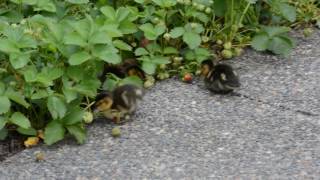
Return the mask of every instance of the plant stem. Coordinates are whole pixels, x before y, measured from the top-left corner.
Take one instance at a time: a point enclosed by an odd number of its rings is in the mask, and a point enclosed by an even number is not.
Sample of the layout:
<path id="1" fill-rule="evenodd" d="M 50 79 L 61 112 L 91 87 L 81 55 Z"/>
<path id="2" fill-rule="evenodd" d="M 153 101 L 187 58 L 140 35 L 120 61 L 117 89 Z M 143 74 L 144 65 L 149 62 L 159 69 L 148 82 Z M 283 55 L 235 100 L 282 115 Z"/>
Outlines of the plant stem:
<path id="1" fill-rule="evenodd" d="M 249 1 L 245 9 L 242 14 L 238 23 L 238 26 L 242 23 L 244 16 L 247 12 L 251 4 L 250 5 Z"/>

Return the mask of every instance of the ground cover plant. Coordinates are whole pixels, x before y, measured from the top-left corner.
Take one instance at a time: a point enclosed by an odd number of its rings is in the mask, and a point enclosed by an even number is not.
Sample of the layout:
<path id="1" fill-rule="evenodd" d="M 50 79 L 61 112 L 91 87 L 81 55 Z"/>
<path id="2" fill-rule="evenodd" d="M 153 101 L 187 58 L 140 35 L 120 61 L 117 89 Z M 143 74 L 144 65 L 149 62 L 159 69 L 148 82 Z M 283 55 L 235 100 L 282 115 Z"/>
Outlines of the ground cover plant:
<path id="1" fill-rule="evenodd" d="M 132 83 L 149 87 L 154 83 L 154 78 L 161 80 L 174 75 L 186 76 L 188 82 L 193 75 L 199 74 L 199 63 L 208 58 L 213 58 L 217 60 L 229 59 L 242 53 L 244 47 L 250 46 L 259 51 L 269 51 L 278 55 L 287 56 L 295 45 L 294 41 L 288 34 L 290 29 L 298 26 L 306 28 L 305 35 L 309 34 L 313 24 L 320 24 L 319 1 L 312 0 L 156 0 L 26 0 L 1 0 L 0 5 L 0 140 L 5 139 L 10 133 L 17 132 L 29 138 L 25 142 L 26 147 L 32 146 L 42 139 L 49 145 L 56 143 L 65 137 L 71 135 L 80 143 L 84 143 L 86 135 L 85 122 L 91 122 L 92 118 L 90 107 L 98 89 L 111 89 L 118 84 Z M 108 74 L 106 81 L 101 82 L 99 78 L 106 64 L 118 64 L 127 58 L 137 58 L 142 70 L 148 75 L 146 79 L 142 80 L 136 77 L 129 77 L 122 79 L 112 74 Z"/>

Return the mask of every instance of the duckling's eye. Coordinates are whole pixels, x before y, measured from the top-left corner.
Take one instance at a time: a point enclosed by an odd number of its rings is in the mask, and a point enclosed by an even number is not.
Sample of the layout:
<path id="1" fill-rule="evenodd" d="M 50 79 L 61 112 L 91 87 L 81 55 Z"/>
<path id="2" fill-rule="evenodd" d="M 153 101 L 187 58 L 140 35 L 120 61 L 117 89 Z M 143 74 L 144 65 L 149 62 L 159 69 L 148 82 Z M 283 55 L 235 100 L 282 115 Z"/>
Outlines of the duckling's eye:
<path id="1" fill-rule="evenodd" d="M 223 81 L 226 81 L 227 80 L 226 76 L 227 75 L 223 73 L 222 72 L 220 76 Z"/>

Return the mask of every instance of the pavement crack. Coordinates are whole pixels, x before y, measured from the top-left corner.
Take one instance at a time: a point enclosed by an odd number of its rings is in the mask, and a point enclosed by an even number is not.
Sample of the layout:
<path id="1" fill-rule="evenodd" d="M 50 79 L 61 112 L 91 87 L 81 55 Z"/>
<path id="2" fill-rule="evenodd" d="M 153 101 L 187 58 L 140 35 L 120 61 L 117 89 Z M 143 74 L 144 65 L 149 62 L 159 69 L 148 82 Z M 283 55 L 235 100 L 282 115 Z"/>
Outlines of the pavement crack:
<path id="1" fill-rule="evenodd" d="M 240 93 L 236 92 L 232 92 L 231 96 L 232 95 L 233 96 L 249 99 L 249 100 L 258 102 L 263 104 L 268 105 L 272 107 L 279 108 L 286 111 L 290 111 L 301 114 L 306 116 L 310 116 L 315 117 L 320 116 L 319 114 L 317 114 L 310 112 L 301 110 L 297 110 L 287 107 L 283 105 L 278 105 L 271 103 L 267 101 L 264 101 L 260 99 L 256 98 Z"/>

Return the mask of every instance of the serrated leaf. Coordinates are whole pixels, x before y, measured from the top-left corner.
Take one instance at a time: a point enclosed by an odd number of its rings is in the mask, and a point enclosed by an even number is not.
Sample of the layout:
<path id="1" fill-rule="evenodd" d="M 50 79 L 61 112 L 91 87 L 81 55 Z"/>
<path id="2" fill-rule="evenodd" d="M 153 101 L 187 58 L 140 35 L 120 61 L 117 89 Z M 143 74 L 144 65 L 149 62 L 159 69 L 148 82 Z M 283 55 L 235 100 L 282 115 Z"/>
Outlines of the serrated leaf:
<path id="1" fill-rule="evenodd" d="M 265 32 L 269 35 L 268 36 L 272 38 L 272 37 L 286 33 L 290 31 L 290 28 L 288 27 L 278 26 L 280 27 L 276 26 L 263 26 L 262 28 L 264 32 Z"/>
<path id="2" fill-rule="evenodd" d="M 97 57 L 102 60 L 109 63 L 115 64 L 119 64 L 121 62 L 121 58 L 119 54 L 118 55 L 118 50 L 116 48 L 109 46 L 97 46 L 92 52 L 95 57 Z"/>
<path id="3" fill-rule="evenodd" d="M 87 46 L 87 42 L 86 41 L 82 36 L 75 32 L 73 32 L 66 34 L 66 36 L 64 38 L 64 40 L 65 44 L 72 45 L 77 45 L 81 47 L 83 47 Z"/>
<path id="4" fill-rule="evenodd" d="M 120 37 L 124 35 L 123 34 L 119 28 L 118 29 L 119 25 L 117 24 L 113 24 L 109 23 L 107 24 L 106 24 L 102 27 L 101 28 L 102 31 L 105 31 L 108 36 L 112 38 L 116 37 Z"/>
<path id="5" fill-rule="evenodd" d="M 19 92 L 15 91 L 12 89 L 8 89 L 5 93 L 6 96 L 11 100 L 25 107 L 26 108 L 27 108 L 31 105 L 27 102 L 26 103 L 25 97 L 21 94 Z"/>
<path id="6" fill-rule="evenodd" d="M 99 31 L 101 32 L 96 32 L 90 37 L 89 42 L 91 44 L 110 44 L 112 41 L 111 37 L 109 37 L 107 33 L 103 31 Z"/>
<path id="7" fill-rule="evenodd" d="M 164 47 L 163 53 L 166 54 L 178 54 L 179 53 L 177 49 L 173 47 L 166 47 L 165 49 Z"/>
<path id="8" fill-rule="evenodd" d="M 130 12 L 127 8 L 123 7 L 119 7 L 116 12 L 116 18 L 118 22 L 120 22 L 124 20 L 129 16 Z"/>
<path id="9" fill-rule="evenodd" d="M 198 45 L 199 47 L 201 43 L 201 39 L 200 35 L 192 32 L 188 32 L 184 33 L 183 37 L 183 41 L 188 45 L 190 49 L 194 49 L 198 47 Z"/>
<path id="10" fill-rule="evenodd" d="M 193 16 L 201 21 L 201 22 L 206 23 L 209 21 L 209 17 L 205 14 L 201 12 L 196 12 L 196 14 L 195 12 Z"/>
<path id="11" fill-rule="evenodd" d="M 123 41 L 119 40 L 114 40 L 116 41 L 113 41 L 114 46 L 122 50 L 128 51 L 132 51 L 132 47 L 128 44 Z"/>
<path id="12" fill-rule="evenodd" d="M 11 41 L 7 39 L 0 39 L 0 51 L 7 53 L 18 53 L 20 52 L 18 47 L 16 47 L 16 45 Z"/>
<path id="13" fill-rule="evenodd" d="M 103 8 L 102 6 L 100 10 L 109 20 L 114 21 L 116 20 L 116 13 L 113 7 L 109 6 L 103 6 Z"/>
<path id="14" fill-rule="evenodd" d="M 153 62 L 143 61 L 142 66 L 142 70 L 148 74 L 154 74 L 157 66 L 155 65 L 157 64 L 151 63 Z"/>
<path id="15" fill-rule="evenodd" d="M 38 0 L 36 6 L 35 8 L 34 6 L 34 10 L 36 11 L 40 11 L 42 10 L 50 12 L 56 12 L 56 8 L 55 4 L 54 4 L 49 0 Z"/>
<path id="16" fill-rule="evenodd" d="M 268 49 L 276 54 L 279 54 L 285 56 L 285 57 L 289 55 L 291 52 L 293 48 L 293 43 L 288 39 L 287 39 L 280 37 L 274 37 L 269 43 L 268 45 Z"/>
<path id="17" fill-rule="evenodd" d="M 83 115 L 84 115 L 84 111 L 78 107 L 71 109 L 62 120 L 63 124 L 67 125 L 71 125 L 76 124 L 82 121 Z"/>
<path id="18" fill-rule="evenodd" d="M 142 47 L 138 48 L 137 48 L 134 53 L 135 53 L 136 56 L 140 56 L 147 55 L 150 53 L 144 48 L 140 48 Z"/>
<path id="19" fill-rule="evenodd" d="M 143 31 L 146 38 L 150 40 L 154 40 L 158 38 L 157 37 L 165 32 L 165 26 L 161 25 L 159 25 L 153 26 L 152 24 L 148 23 L 141 25 L 139 28 Z"/>
<path id="20" fill-rule="evenodd" d="M 89 0 L 65 0 L 68 2 L 74 4 L 85 4 L 89 2 Z"/>
<path id="21" fill-rule="evenodd" d="M 16 113 L 13 113 L 9 120 L 10 122 L 23 128 L 26 129 L 30 128 L 31 126 L 29 119 L 23 115 L 23 114 L 19 112 L 14 112 Z"/>
<path id="22" fill-rule="evenodd" d="M 32 136 L 36 136 L 37 135 L 37 131 L 33 128 L 29 128 L 27 129 L 20 127 L 16 129 L 18 130 L 17 131 L 21 134 Z"/>
<path id="23" fill-rule="evenodd" d="M 262 51 L 266 50 L 268 47 L 269 42 L 269 38 L 267 34 L 265 33 L 262 33 L 255 35 L 252 40 L 251 45 L 255 50 Z"/>
<path id="24" fill-rule="evenodd" d="M 169 8 L 176 5 L 177 1 L 175 0 L 152 0 L 154 3 L 163 8 Z"/>
<path id="25" fill-rule="evenodd" d="M 63 88 L 62 90 L 64 95 L 66 99 L 66 102 L 69 103 L 74 100 L 77 99 L 78 95 L 78 93 L 72 89 L 64 87 Z"/>
<path id="26" fill-rule="evenodd" d="M 15 69 L 19 69 L 23 67 L 28 64 L 28 63 L 30 60 L 30 54 L 28 53 L 21 52 L 19 53 L 12 53 L 9 55 L 9 59 L 11 64 Z"/>
<path id="27" fill-rule="evenodd" d="M 136 32 L 137 32 L 137 26 L 136 24 L 129 21 L 124 21 L 119 24 L 119 28 L 123 34 L 132 34 Z"/>
<path id="28" fill-rule="evenodd" d="M 53 118 L 54 119 L 63 118 L 65 116 L 67 109 L 67 108 L 63 100 L 58 97 L 54 96 L 50 96 L 48 99 L 47 105 L 48 109 L 51 114 Z"/>
<path id="29" fill-rule="evenodd" d="M 195 48 L 196 59 L 199 64 L 204 60 L 208 59 L 211 55 L 209 50 L 204 48 L 197 48 L 196 50 Z"/>
<path id="30" fill-rule="evenodd" d="M 155 57 L 150 58 L 152 63 L 159 64 L 166 64 L 170 63 L 169 58 L 170 57 L 157 56 L 153 56 Z"/>
<path id="31" fill-rule="evenodd" d="M 77 92 L 90 97 L 94 97 L 96 94 L 96 90 L 100 87 L 101 83 L 98 79 L 94 79 L 90 78 L 91 79 L 86 79 L 79 84 L 78 84 L 71 89 L 75 90 Z"/>
<path id="32" fill-rule="evenodd" d="M 45 90 L 40 90 L 42 89 L 39 90 L 31 96 L 31 99 L 35 100 L 36 99 L 41 99 L 49 96 L 48 92 Z"/>
<path id="33" fill-rule="evenodd" d="M 1 116 L 0 117 L 0 129 L 4 128 L 7 122 L 6 118 Z"/>
<path id="34" fill-rule="evenodd" d="M 24 78 L 26 82 L 32 82 L 36 81 L 37 77 L 37 69 L 33 66 L 29 66 L 31 67 L 26 67 L 28 68 L 23 71 Z"/>
<path id="35" fill-rule="evenodd" d="M 295 7 L 290 5 L 286 3 L 279 3 L 279 9 L 282 16 L 289 21 L 292 22 L 296 21 L 296 9 Z"/>
<path id="36" fill-rule="evenodd" d="M 185 33 L 185 31 L 183 27 L 176 27 L 170 31 L 170 34 L 172 38 L 177 38 L 181 36 Z"/>
<path id="37" fill-rule="evenodd" d="M 117 85 L 117 81 L 113 79 L 107 78 L 105 82 L 103 84 L 102 89 L 105 90 L 112 91 Z"/>
<path id="38" fill-rule="evenodd" d="M 78 124 L 76 125 L 68 126 L 66 127 L 69 133 L 74 136 L 79 144 L 83 144 L 85 142 L 86 138 L 86 132 L 84 128 L 82 127 L 80 127 L 82 126 Z"/>
<path id="39" fill-rule="evenodd" d="M 44 134 L 44 141 L 47 145 L 51 145 L 63 139 L 65 134 L 65 129 L 62 124 L 57 121 L 53 120 L 46 126 Z"/>
<path id="40" fill-rule="evenodd" d="M 0 96 L 0 114 L 3 114 L 9 111 L 10 109 L 11 104 L 9 98 L 5 96 Z"/>
<path id="41" fill-rule="evenodd" d="M 82 51 L 78 52 L 72 55 L 69 60 L 69 64 L 72 65 L 78 65 L 83 63 L 89 60 L 91 57 L 89 53 L 85 51 Z"/>
<path id="42" fill-rule="evenodd" d="M 143 85 L 143 81 L 137 76 L 129 76 L 125 78 L 120 81 L 119 85 L 130 84 L 140 87 L 144 86 Z"/>
<path id="43" fill-rule="evenodd" d="M 27 35 L 23 36 L 22 37 L 19 41 L 17 45 L 18 45 L 19 48 L 36 48 L 37 46 L 37 42 L 29 36 L 25 36 Z"/>

